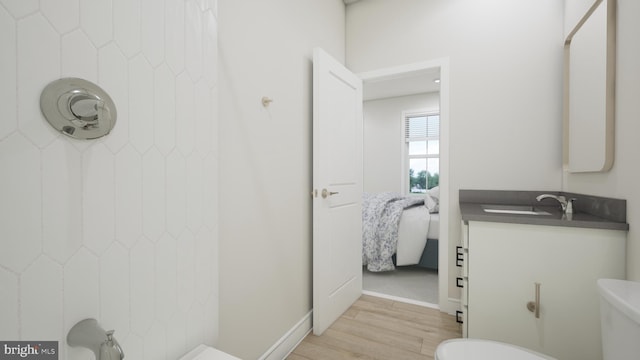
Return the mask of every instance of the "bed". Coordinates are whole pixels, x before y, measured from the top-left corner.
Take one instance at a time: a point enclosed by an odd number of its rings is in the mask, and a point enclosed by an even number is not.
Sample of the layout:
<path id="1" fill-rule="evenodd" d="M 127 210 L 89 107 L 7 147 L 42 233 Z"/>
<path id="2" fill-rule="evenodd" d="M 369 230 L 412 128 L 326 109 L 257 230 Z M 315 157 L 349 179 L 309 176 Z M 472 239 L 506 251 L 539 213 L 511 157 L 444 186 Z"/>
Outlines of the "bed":
<path id="1" fill-rule="evenodd" d="M 368 270 L 376 272 L 394 270 L 396 266 L 416 265 L 432 269 L 438 269 L 439 207 L 439 194 L 437 187 L 430 190 L 423 196 L 404 196 L 394 193 L 363 194 L 363 250 L 362 259 Z"/>
<path id="2" fill-rule="evenodd" d="M 424 267 L 434 269 L 438 268 L 438 262 L 439 213 L 428 213 L 428 210 L 423 206 L 417 206 L 404 210 L 400 219 L 398 234 L 398 239 L 395 257 L 395 262 L 396 266 L 418 265 Z"/>

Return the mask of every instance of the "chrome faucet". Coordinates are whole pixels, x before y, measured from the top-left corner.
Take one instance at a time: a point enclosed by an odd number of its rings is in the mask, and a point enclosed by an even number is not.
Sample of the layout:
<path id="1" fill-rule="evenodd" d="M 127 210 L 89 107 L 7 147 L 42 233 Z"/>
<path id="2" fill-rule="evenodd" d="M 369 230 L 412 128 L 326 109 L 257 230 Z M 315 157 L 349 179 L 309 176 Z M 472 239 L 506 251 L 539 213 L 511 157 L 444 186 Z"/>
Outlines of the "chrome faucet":
<path id="1" fill-rule="evenodd" d="M 557 200 L 561 206 L 562 210 L 564 214 L 572 214 L 573 212 L 573 201 L 577 199 L 573 198 L 569 198 L 568 200 L 565 196 L 559 195 L 559 196 L 551 194 L 543 194 L 536 197 L 536 200 L 539 202 L 544 199 L 547 198 L 551 198 Z"/>
<path id="2" fill-rule="evenodd" d="M 92 351 L 95 355 L 95 360 L 120 360 L 124 359 L 124 351 L 113 335 L 114 330 L 105 331 L 98 323 L 96 319 L 84 319 L 73 326 L 68 333 L 67 338 L 67 343 L 73 347 L 83 347 Z"/>
<path id="3" fill-rule="evenodd" d="M 124 353 L 122 349 L 117 341 L 113 336 L 114 330 L 110 330 L 106 332 L 107 340 L 103 342 L 100 346 L 100 353 L 99 360 L 120 360 L 124 359 Z"/>

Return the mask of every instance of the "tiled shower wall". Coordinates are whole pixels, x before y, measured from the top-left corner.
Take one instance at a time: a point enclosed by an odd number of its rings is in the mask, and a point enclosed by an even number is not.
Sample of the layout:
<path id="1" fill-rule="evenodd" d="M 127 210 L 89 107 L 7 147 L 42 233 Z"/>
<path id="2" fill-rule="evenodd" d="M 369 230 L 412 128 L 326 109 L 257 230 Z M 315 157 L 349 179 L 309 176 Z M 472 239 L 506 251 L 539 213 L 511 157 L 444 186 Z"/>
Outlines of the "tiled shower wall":
<path id="1" fill-rule="evenodd" d="M 217 0 L 0 0 L 0 340 L 58 340 L 61 359 L 89 359 L 87 350 L 67 347 L 65 339 L 69 329 L 83 318 L 96 318 L 106 330 L 112 329 L 129 359 L 176 359 L 198 343 L 214 344 L 217 338 L 218 312 L 217 77 Z M 119 117 L 112 133 L 98 140 L 76 141 L 53 131 L 39 111 L 39 95 L 47 83 L 62 77 L 79 77 L 97 83 L 113 97 Z"/>

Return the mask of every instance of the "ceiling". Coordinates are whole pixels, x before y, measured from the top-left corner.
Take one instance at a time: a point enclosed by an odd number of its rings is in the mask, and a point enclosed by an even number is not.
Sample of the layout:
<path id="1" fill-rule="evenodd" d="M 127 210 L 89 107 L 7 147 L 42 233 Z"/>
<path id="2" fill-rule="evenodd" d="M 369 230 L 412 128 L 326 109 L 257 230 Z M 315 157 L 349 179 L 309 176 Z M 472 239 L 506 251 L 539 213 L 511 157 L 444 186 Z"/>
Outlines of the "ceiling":
<path id="1" fill-rule="evenodd" d="M 381 78 L 365 80 L 363 86 L 363 101 L 387 98 L 410 95 L 421 93 L 436 92 L 440 91 L 440 84 L 433 81 L 440 78 L 440 72 L 439 68 L 432 68 Z"/>

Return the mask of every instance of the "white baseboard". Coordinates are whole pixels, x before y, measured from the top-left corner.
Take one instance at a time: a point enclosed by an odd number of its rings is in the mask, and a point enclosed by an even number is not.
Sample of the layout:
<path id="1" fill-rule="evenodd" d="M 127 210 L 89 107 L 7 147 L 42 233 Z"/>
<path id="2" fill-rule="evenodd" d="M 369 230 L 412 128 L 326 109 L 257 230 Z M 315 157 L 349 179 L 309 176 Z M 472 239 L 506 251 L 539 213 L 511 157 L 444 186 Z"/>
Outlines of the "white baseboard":
<path id="1" fill-rule="evenodd" d="M 439 305 L 421 301 L 400 297 L 376 292 L 365 290 L 361 291 L 364 295 L 368 295 L 383 298 L 390 300 L 406 303 L 427 307 L 435 309 L 440 309 Z"/>
<path id="2" fill-rule="evenodd" d="M 285 359 L 306 336 L 312 329 L 312 311 L 310 311 L 267 351 L 258 360 L 280 360 Z"/>

